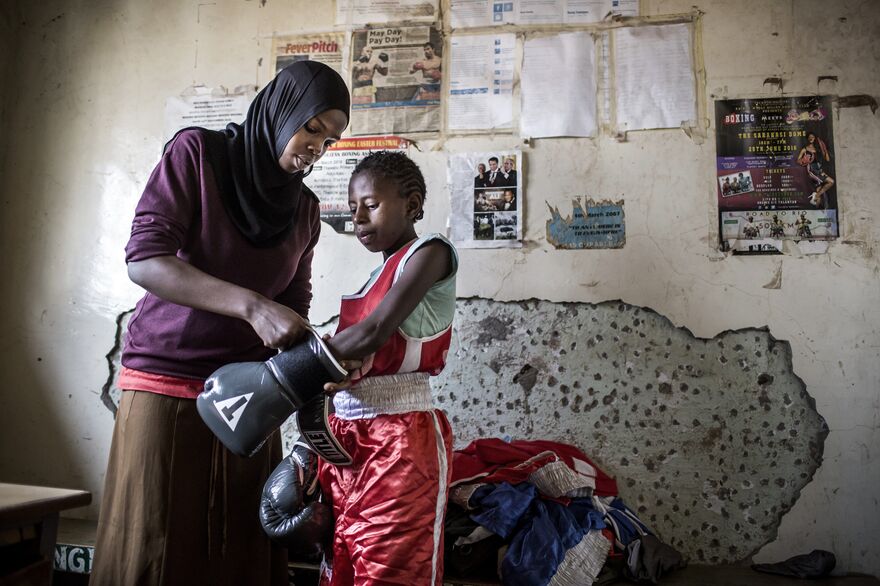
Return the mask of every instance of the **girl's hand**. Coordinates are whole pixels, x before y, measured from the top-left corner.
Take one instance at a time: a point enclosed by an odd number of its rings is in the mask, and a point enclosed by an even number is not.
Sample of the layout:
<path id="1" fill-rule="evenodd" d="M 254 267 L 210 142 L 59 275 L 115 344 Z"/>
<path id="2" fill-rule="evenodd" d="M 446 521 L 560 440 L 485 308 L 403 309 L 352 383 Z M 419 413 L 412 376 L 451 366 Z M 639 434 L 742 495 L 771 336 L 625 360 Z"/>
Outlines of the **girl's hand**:
<path id="1" fill-rule="evenodd" d="M 288 348 L 300 340 L 310 328 L 308 322 L 290 308 L 262 297 L 249 312 L 248 321 L 262 341 L 266 347 L 281 350 Z"/>
<path id="2" fill-rule="evenodd" d="M 350 388 L 352 384 L 351 374 L 362 366 L 363 362 L 364 361 L 358 360 L 344 359 L 346 360 L 339 360 L 340 365 L 350 374 L 345 379 L 337 383 L 329 382 L 324 385 L 325 394 L 332 395 L 341 390 Z M 322 338 L 326 344 L 333 337 L 329 334 L 324 334 Z"/>
<path id="3" fill-rule="evenodd" d="M 344 380 L 337 383 L 331 382 L 325 383 L 324 388 L 325 394 L 332 396 L 338 391 L 343 390 L 350 388 L 352 383 L 351 379 L 349 374 Z"/>

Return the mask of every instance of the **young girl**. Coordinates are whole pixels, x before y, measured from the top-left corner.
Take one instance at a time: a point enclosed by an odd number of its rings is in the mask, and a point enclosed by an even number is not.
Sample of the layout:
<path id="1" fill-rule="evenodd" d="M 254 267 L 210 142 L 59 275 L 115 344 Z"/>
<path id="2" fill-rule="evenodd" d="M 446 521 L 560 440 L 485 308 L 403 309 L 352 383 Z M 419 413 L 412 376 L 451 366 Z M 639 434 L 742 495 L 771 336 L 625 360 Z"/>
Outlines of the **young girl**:
<path id="1" fill-rule="evenodd" d="M 286 551 L 270 545 L 256 516 L 264 479 L 281 457 L 280 439 L 277 435 L 252 458 L 238 458 L 223 447 L 197 415 L 195 400 L 206 377 L 225 363 L 266 359 L 305 334 L 311 295 L 311 263 L 320 228 L 319 201 L 301 182 L 306 172 L 340 136 L 348 122 L 350 96 L 342 78 L 322 63 L 303 61 L 286 67 L 255 97 L 243 124 L 230 124 L 222 133 L 194 127 L 180 131 L 168 144 L 138 203 L 126 254 L 130 278 L 147 290 L 129 323 L 118 384 L 123 390 L 113 433 L 90 582 L 93 586 L 213 584 L 287 584 Z"/>
<path id="2" fill-rule="evenodd" d="M 456 251 L 450 242 L 436 233 L 418 237 L 413 224 L 422 218 L 426 191 L 424 179 L 417 165 L 401 153 L 384 151 L 371 154 L 354 169 L 349 186 L 349 204 L 357 238 L 368 250 L 382 253 L 384 262 L 357 293 L 342 298 L 338 331 L 327 343 L 339 360 L 364 360 L 361 368 L 353 373 L 350 388 L 339 389 L 333 384 L 335 415 L 330 416 L 331 429 L 354 460 L 351 466 L 334 466 L 321 461 L 319 475 L 322 490 L 332 501 L 336 527 L 331 558 L 324 568 L 321 584 L 379 584 L 440 585 L 442 577 L 443 525 L 451 462 L 451 428 L 443 412 L 433 408 L 428 377 L 442 371 L 449 346 L 455 302 Z"/>

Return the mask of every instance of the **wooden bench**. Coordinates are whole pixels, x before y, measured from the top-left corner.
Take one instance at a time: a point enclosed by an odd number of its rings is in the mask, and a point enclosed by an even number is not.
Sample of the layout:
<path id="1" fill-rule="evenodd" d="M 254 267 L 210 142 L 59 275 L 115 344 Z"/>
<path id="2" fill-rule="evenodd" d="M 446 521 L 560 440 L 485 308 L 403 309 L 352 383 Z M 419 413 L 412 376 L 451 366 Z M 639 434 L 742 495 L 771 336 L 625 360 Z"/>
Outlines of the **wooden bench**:
<path id="1" fill-rule="evenodd" d="M 24 585 L 43 585 L 48 586 L 52 583 L 53 553 L 56 545 L 61 511 L 88 505 L 91 501 L 91 494 L 87 491 L 27 485 L 0 483 L 0 582 L 3 586 Z"/>

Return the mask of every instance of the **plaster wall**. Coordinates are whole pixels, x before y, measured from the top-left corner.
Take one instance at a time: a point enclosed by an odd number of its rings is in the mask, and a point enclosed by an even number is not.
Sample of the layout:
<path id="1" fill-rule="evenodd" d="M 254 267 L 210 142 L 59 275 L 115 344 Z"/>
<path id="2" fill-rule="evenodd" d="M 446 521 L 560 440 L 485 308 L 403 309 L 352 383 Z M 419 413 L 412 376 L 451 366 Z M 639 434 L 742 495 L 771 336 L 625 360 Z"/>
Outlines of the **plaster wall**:
<path id="1" fill-rule="evenodd" d="M 458 295 L 505 302 L 532 299 L 597 305 L 613 299 L 655 312 L 669 321 L 658 328 L 682 327 L 698 338 L 712 339 L 730 330 L 760 328 L 791 345 L 791 367 L 829 428 L 819 469 L 762 541 L 737 540 L 741 553 L 758 547 L 757 560 L 774 560 L 822 547 L 836 552 L 841 569 L 880 574 L 880 550 L 875 546 L 880 513 L 876 487 L 880 484 L 880 265 L 877 258 L 880 119 L 867 108 L 841 108 L 833 113 L 843 237 L 821 256 L 725 257 L 715 251 L 714 130 L 701 143 L 676 130 L 629 133 L 626 143 L 609 138 L 540 140 L 524 146 L 516 135 L 420 140 L 412 155 L 425 172 L 429 193 L 423 231 L 446 231 L 445 152 L 520 147 L 526 151 L 525 247 L 521 250 L 462 250 Z M 6 481 L 86 488 L 95 494 L 94 505 L 75 514 L 96 517 L 113 416 L 100 399 L 119 314 L 131 308 L 142 293 L 126 279 L 122 253 L 135 203 L 161 149 L 164 99 L 194 84 L 230 86 L 266 83 L 271 34 L 331 29 L 333 3 L 296 1 L 151 2 L 115 1 L 33 3 L 17 0 L 0 10 L 2 91 L 4 148 L 0 172 L 0 394 L 0 478 Z M 768 77 L 783 77 L 785 94 L 880 94 L 880 3 L 858 2 L 700 0 L 704 110 L 712 113 L 712 99 L 777 96 L 780 88 L 762 83 Z M 565 210 L 577 194 L 626 200 L 627 245 L 615 251 L 557 251 L 545 241 L 546 202 Z M 316 256 L 313 322 L 332 320 L 340 294 L 362 281 L 376 261 L 350 238 L 325 228 Z M 682 0 L 642 0 L 643 15 L 689 14 L 694 3 Z M 632 474 L 610 457 L 605 470 L 624 479 Z M 468 382 L 479 374 L 476 366 L 463 374 Z M 837 82 L 816 82 L 823 75 L 837 75 Z M 540 318 L 553 312 L 529 310 Z M 539 418 L 533 428 L 553 422 Z"/>
<path id="2" fill-rule="evenodd" d="M 13 4 L 5 4 L 0 7 L 0 79 L 9 79 L 9 77 L 16 54 L 16 36 L 17 28 L 15 21 L 17 10 Z M 8 119 L 9 97 L 8 84 L 4 84 L 0 92 L 0 130 L 5 136 L 6 124 Z M 9 148 L 6 140 L 0 146 L 0 167 L 1 169 Z"/>

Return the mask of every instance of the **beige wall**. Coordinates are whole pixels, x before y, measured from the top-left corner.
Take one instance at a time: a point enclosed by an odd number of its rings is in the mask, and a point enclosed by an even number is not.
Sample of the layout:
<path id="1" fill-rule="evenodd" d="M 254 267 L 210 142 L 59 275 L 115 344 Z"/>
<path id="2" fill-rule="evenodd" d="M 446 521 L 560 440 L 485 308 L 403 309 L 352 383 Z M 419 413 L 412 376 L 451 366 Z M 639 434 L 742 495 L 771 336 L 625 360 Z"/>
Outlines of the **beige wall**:
<path id="1" fill-rule="evenodd" d="M 265 64 L 273 31 L 322 30 L 332 26 L 332 3 L 303 1 L 134 2 L 19 2 L 0 8 L 0 67 L 3 107 L 0 182 L 0 393 L 0 480 L 86 488 L 99 500 L 113 419 L 98 397 L 108 372 L 105 356 L 114 343 L 116 316 L 134 305 L 141 292 L 125 278 L 123 250 L 134 205 L 162 146 L 163 100 L 193 84 L 233 86 L 266 82 Z M 749 326 L 766 327 L 775 338 L 791 341 L 794 366 L 830 427 L 824 463 L 759 559 L 775 559 L 819 547 L 834 550 L 843 569 L 880 573 L 880 550 L 875 545 L 880 509 L 876 496 L 880 485 L 880 365 L 880 263 L 877 258 L 880 120 L 866 108 L 835 111 L 834 125 L 843 237 L 818 257 L 726 258 L 715 251 L 714 137 L 699 145 L 677 130 L 632 133 L 625 144 L 608 138 L 540 140 L 527 150 L 526 246 L 520 251 L 462 251 L 459 295 L 506 300 L 531 298 L 593 302 L 616 299 L 651 308 L 702 337 Z M 790 96 L 817 92 L 817 75 L 837 75 L 839 82 L 821 88 L 822 93 L 880 95 L 880 6 L 877 2 L 800 0 L 796 2 L 701 0 L 706 111 L 712 112 L 712 99 L 778 95 L 763 79 L 780 75 Z M 566 208 L 572 195 L 585 194 L 626 199 L 627 245 L 622 251 L 558 252 L 545 242 L 546 202 Z M 316 259 L 315 322 L 333 316 L 339 295 L 364 277 L 375 260 L 348 238 L 326 229 Z M 425 172 L 430 191 L 425 230 L 444 231 L 448 203 L 445 193 L 445 152 L 509 148 L 520 144 L 515 136 L 449 140 L 436 152 L 434 140 L 423 140 L 414 156 Z M 642 0 L 643 14 L 655 15 L 690 12 L 694 0 Z M 781 289 L 763 287 L 781 273 Z M 94 518 L 97 506 L 78 512 Z"/>

